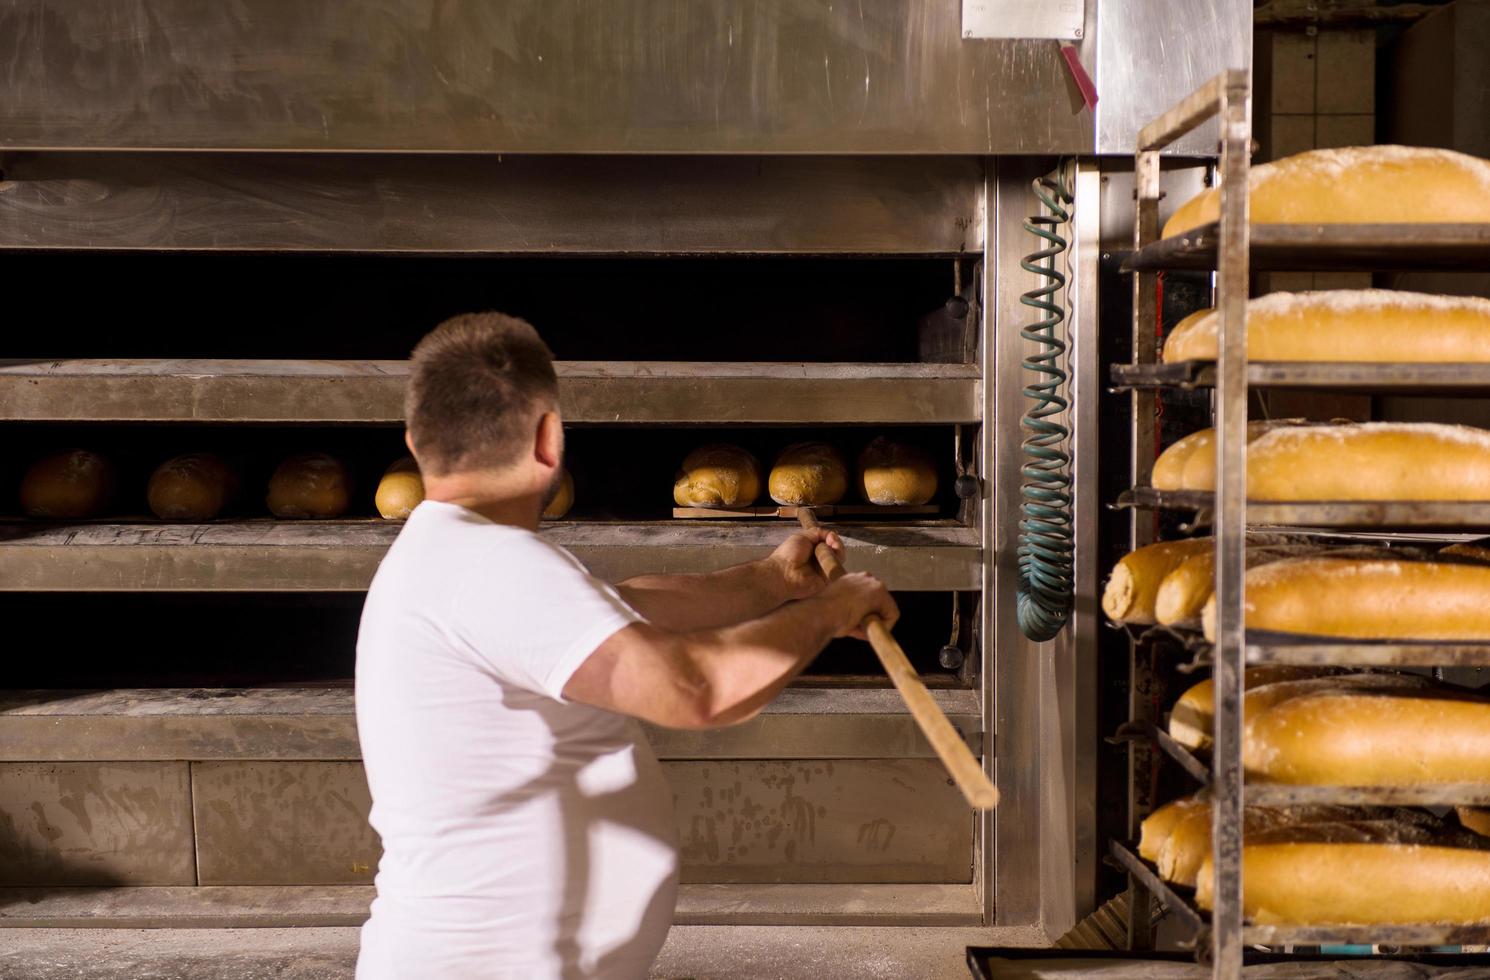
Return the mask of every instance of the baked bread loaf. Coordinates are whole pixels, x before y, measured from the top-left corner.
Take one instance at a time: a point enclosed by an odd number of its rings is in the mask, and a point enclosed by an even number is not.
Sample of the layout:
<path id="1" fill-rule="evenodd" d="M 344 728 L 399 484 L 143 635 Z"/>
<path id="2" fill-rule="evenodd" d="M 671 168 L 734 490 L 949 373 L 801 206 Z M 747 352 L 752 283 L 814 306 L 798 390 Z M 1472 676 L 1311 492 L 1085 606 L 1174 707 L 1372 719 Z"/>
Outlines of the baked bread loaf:
<path id="1" fill-rule="evenodd" d="M 867 445 L 858 458 L 857 474 L 859 490 L 866 502 L 880 506 L 919 506 L 928 503 L 935 495 L 938 485 L 936 466 L 930 453 L 920 447 L 892 441 L 884 437 L 878 437 Z"/>
<path id="2" fill-rule="evenodd" d="M 1211 747 L 1214 718 L 1214 679 L 1206 678 L 1188 689 L 1180 696 L 1171 710 L 1167 728 L 1170 735 L 1182 744 L 1194 750 L 1207 750 Z M 1244 673 L 1244 689 L 1248 691 L 1267 685 L 1326 676 L 1339 672 L 1336 668 L 1286 665 L 1262 665 L 1247 668 Z"/>
<path id="3" fill-rule="evenodd" d="M 1249 776 L 1279 783 L 1331 785 L 1413 785 L 1490 782 L 1490 701 L 1436 690 L 1326 690 L 1292 697 L 1245 718 L 1242 747 L 1243 765 Z"/>
<path id="4" fill-rule="evenodd" d="M 1490 162 L 1446 149 L 1381 145 L 1313 150 L 1250 168 L 1248 181 L 1250 220 L 1253 224 L 1466 223 L 1490 222 Z M 1180 207 L 1164 226 L 1166 239 L 1219 220 L 1219 188 L 1209 188 Z"/>
<path id="5" fill-rule="evenodd" d="M 1485 539 L 1474 541 L 1457 543 L 1440 549 L 1437 554 L 1449 559 L 1456 559 L 1464 561 L 1490 563 L 1490 546 L 1487 546 Z"/>
<path id="6" fill-rule="evenodd" d="M 1392 423 L 1382 422 L 1303 426 L 1293 422 L 1264 428 L 1250 422 L 1247 467 L 1248 499 L 1262 501 L 1490 500 L 1490 432 L 1466 426 L 1425 423 Z M 1158 490 L 1215 491 L 1214 430 L 1206 429 L 1176 442 L 1156 460 L 1151 483 Z"/>
<path id="7" fill-rule="evenodd" d="M 339 459 L 323 453 L 311 452 L 290 456 L 281 462 L 270 479 L 266 503 L 273 516 L 289 519 L 326 519 L 339 517 L 346 513 L 350 502 L 351 480 L 347 468 Z"/>
<path id="8" fill-rule="evenodd" d="M 1202 811 L 1210 815 L 1209 800 L 1203 795 L 1198 794 L 1171 801 L 1154 810 L 1140 825 L 1139 855 L 1146 860 L 1155 861 L 1176 827 L 1194 812 Z"/>
<path id="9" fill-rule="evenodd" d="M 1331 836 L 1375 836 L 1391 840 L 1397 830 L 1401 836 L 1411 835 L 1418 829 L 1389 820 L 1372 821 L 1364 826 L 1362 808 L 1322 805 L 1304 805 L 1285 807 L 1245 806 L 1243 817 L 1243 840 L 1255 840 L 1260 835 L 1280 836 L 1276 832 L 1293 829 L 1301 835 L 1319 838 Z M 1209 802 L 1191 810 L 1174 826 L 1154 860 L 1159 874 L 1164 880 L 1188 887 L 1195 887 L 1201 867 L 1212 852 L 1212 812 Z M 1422 839 L 1430 839 L 1428 833 L 1421 833 Z"/>
<path id="10" fill-rule="evenodd" d="M 162 520 L 183 521 L 206 521 L 219 516 L 237 494 L 239 483 L 236 472 L 219 456 L 206 453 L 194 453 L 174 457 L 159 465 L 151 475 L 147 488 L 147 502 L 152 512 Z"/>
<path id="11" fill-rule="evenodd" d="M 424 498 L 425 493 L 421 474 L 416 461 L 409 455 L 396 461 L 388 467 L 381 479 L 375 493 L 375 507 L 382 518 L 392 520 L 405 520 Z"/>
<path id="12" fill-rule="evenodd" d="M 762 487 L 761 466 L 754 456 L 738 446 L 716 443 L 701 446 L 688 454 L 675 478 L 674 499 L 676 506 L 684 507 L 734 508 L 751 506 L 758 499 Z"/>
<path id="13" fill-rule="evenodd" d="M 1371 289 L 1269 294 L 1248 302 L 1247 335 L 1248 358 L 1259 361 L 1362 362 L 1490 362 L 1490 299 Z M 1219 314 L 1212 309 L 1186 317 L 1170 333 L 1163 347 L 1163 361 L 1214 360 L 1218 357 Z"/>
<path id="14" fill-rule="evenodd" d="M 1490 641 L 1490 564 L 1329 557 L 1285 559 L 1248 570 L 1245 580 L 1245 615 L 1247 628 L 1301 634 L 1361 639 Z M 1202 627 L 1207 639 L 1215 639 L 1215 602 L 1212 596 L 1202 613 Z"/>
<path id="15" fill-rule="evenodd" d="M 1160 542 L 1142 547 L 1124 556 L 1114 567 L 1103 591 L 1102 610 L 1114 623 L 1142 625 L 1155 623 L 1155 602 L 1162 583 L 1170 573 L 1191 557 L 1209 552 L 1212 548 L 1212 539 L 1207 537 Z"/>
<path id="16" fill-rule="evenodd" d="M 28 517 L 63 520 L 95 517 L 106 511 L 112 502 L 117 488 L 117 475 L 111 462 L 99 454 L 83 449 L 70 449 L 53 453 L 33 463 L 23 477 L 19 490 L 19 499 L 23 511 Z"/>
<path id="17" fill-rule="evenodd" d="M 1171 626 L 1199 626 L 1205 605 L 1214 591 L 1215 555 L 1213 549 L 1186 559 L 1163 580 L 1155 600 L 1155 617 L 1160 624 Z M 1367 558 L 1400 558 L 1405 550 L 1371 546 L 1352 546 L 1334 547 L 1306 543 L 1281 535 L 1249 535 L 1245 563 L 1248 569 L 1285 559 L 1305 556 Z"/>
<path id="18" fill-rule="evenodd" d="M 574 483 L 567 468 L 562 470 L 558 489 L 554 497 L 542 512 L 542 519 L 547 520 L 556 520 L 565 516 L 572 507 L 575 499 Z"/>
<path id="19" fill-rule="evenodd" d="M 1392 924 L 1437 923 L 1466 925 L 1490 923 L 1490 851 L 1419 843 L 1268 841 L 1248 841 L 1242 853 L 1243 914 L 1259 925 Z M 1203 909 L 1213 908 L 1214 874 L 1212 862 L 1208 857 L 1197 874 L 1196 903 Z"/>
<path id="20" fill-rule="evenodd" d="M 1191 490 L 1211 492 L 1215 490 L 1216 471 L 1215 464 L 1215 430 L 1207 428 L 1185 436 L 1163 451 L 1155 461 L 1151 476 L 1151 486 L 1160 490 Z M 1255 420 L 1248 423 L 1248 435 L 1249 449 L 1261 437 L 1276 428 L 1307 426 L 1312 423 L 1302 419 Z"/>
<path id="21" fill-rule="evenodd" d="M 842 455 L 831 445 L 819 442 L 804 442 L 788 446 L 778 455 L 769 476 L 768 491 L 772 500 L 781 505 L 812 506 L 830 505 L 839 502 L 846 494 L 848 483 L 848 470 Z"/>

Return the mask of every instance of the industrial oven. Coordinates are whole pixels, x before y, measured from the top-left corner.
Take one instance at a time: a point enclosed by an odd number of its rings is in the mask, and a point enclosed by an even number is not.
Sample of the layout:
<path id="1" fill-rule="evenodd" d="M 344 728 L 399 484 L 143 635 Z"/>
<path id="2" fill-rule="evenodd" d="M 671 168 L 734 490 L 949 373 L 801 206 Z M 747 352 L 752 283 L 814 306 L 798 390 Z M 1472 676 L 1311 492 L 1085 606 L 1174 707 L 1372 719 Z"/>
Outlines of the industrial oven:
<path id="1" fill-rule="evenodd" d="M 863 646 L 837 645 L 755 723 L 715 733 L 651 732 L 674 786 L 685 871 L 679 923 L 978 924 L 1063 931 L 1094 905 L 1099 856 L 1097 619 L 1101 346 L 1110 330 L 1126 345 L 1124 317 L 1104 322 L 1112 244 L 1132 242 L 1131 157 L 1138 127 L 1215 73 L 1250 62 L 1250 6 L 1234 2 L 1035 4 L 937 0 L 446 4 L 435 1 L 201 4 L 180 0 L 3 0 L 0 4 L 0 242 L 8 288 L 0 405 L 8 450 L 0 465 L 0 607 L 17 638 L 0 707 L 0 924 L 346 924 L 361 921 L 376 864 L 348 688 L 360 594 L 398 529 L 370 509 L 378 472 L 398 455 L 404 358 L 421 333 L 454 312 L 493 307 L 532 319 L 557 353 L 577 499 L 574 512 L 544 530 L 604 577 L 709 569 L 762 555 L 793 529 L 783 520 L 685 521 L 671 517 L 666 485 L 688 449 L 724 435 L 765 455 L 807 432 L 850 449 L 887 432 L 932 450 L 942 477 L 933 514 L 836 519 L 852 567 L 881 575 L 906 609 L 898 634 L 942 707 L 994 777 L 1003 801 L 994 813 L 975 815 L 952 786 Z M 1071 456 L 1074 608 L 1051 642 L 1021 632 L 1019 525 L 1042 500 L 1026 492 L 1027 386 L 1055 338 L 1064 341 L 1052 451 Z M 74 524 L 18 520 L 14 487 L 33 457 L 85 445 L 117 460 L 121 492 L 109 516 Z M 242 461 L 245 495 L 234 516 L 196 526 L 147 520 L 138 488 L 163 457 L 208 448 Z M 359 504 L 341 521 L 273 521 L 262 512 L 263 481 L 277 459 L 307 448 L 343 455 L 359 479 Z M 1214 157 L 1217 135 L 1204 127 L 1168 148 L 1176 157 Z M 1100 99 L 1086 106 L 1067 59 L 1086 66 Z"/>

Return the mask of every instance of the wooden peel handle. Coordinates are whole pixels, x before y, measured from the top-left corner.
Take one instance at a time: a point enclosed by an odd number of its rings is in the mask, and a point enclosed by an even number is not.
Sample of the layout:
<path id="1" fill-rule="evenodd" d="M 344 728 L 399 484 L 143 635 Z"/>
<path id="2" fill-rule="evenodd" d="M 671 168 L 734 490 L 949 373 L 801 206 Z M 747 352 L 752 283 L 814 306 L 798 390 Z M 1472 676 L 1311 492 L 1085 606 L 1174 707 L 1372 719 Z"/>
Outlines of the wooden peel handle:
<path id="1" fill-rule="evenodd" d="M 996 808 L 999 793 L 960 734 L 935 702 L 901 647 L 878 615 L 870 615 L 864 623 L 869 642 L 920 729 L 971 806 L 978 811 Z M 818 543 L 814 554 L 827 579 L 832 582 L 846 573 L 834 551 L 823 543 Z M 800 508 L 797 513 L 799 523 L 810 531 L 821 526 L 809 508 Z"/>

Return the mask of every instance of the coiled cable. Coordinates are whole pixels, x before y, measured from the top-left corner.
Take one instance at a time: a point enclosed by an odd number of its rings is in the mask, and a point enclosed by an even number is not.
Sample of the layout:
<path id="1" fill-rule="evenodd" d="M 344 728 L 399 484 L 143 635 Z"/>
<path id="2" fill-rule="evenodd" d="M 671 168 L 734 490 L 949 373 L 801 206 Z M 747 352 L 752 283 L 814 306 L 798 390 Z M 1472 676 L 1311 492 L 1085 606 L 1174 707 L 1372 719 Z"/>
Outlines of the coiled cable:
<path id="1" fill-rule="evenodd" d="M 1073 199 L 1064 162 L 1052 173 L 1034 180 L 1032 190 L 1042 204 L 1041 213 L 1028 218 L 1023 227 L 1044 242 L 1044 247 L 1023 257 L 1020 268 L 1044 279 L 1043 284 L 1021 295 L 1020 302 L 1044 315 L 1021 329 L 1021 337 L 1037 346 L 1037 351 L 1023 359 L 1022 368 L 1036 376 L 1022 390 L 1030 404 L 1023 417 L 1021 512 L 1017 550 L 1018 566 L 1017 619 L 1022 633 L 1039 643 L 1054 638 L 1069 620 L 1073 601 L 1073 509 L 1069 428 L 1058 420 L 1070 406 L 1064 393 L 1069 377 L 1063 365 L 1068 347 L 1059 330 L 1067 315 L 1058 295 L 1065 289 L 1067 277 L 1057 266 L 1057 259 L 1066 252 L 1069 243 L 1056 229 L 1070 221 Z"/>

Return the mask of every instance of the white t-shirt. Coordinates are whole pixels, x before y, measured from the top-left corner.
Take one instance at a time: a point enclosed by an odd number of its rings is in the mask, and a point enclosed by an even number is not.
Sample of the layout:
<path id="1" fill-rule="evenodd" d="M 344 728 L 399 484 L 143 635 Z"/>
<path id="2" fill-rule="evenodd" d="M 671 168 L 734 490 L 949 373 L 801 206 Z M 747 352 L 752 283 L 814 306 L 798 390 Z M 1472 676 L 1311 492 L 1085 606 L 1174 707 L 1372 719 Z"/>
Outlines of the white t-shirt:
<path id="1" fill-rule="evenodd" d="M 363 929 L 357 980 L 643 978 L 665 938 L 676 903 L 677 861 L 671 790 L 635 721 L 562 698 L 562 688 L 581 663 L 611 634 L 641 619 L 611 587 L 594 579 L 574 557 L 525 529 L 494 523 L 461 506 L 427 500 L 416 508 L 383 561 L 366 598 L 357 646 L 356 714 L 372 800 L 371 822 L 384 843 L 371 917 Z"/>

